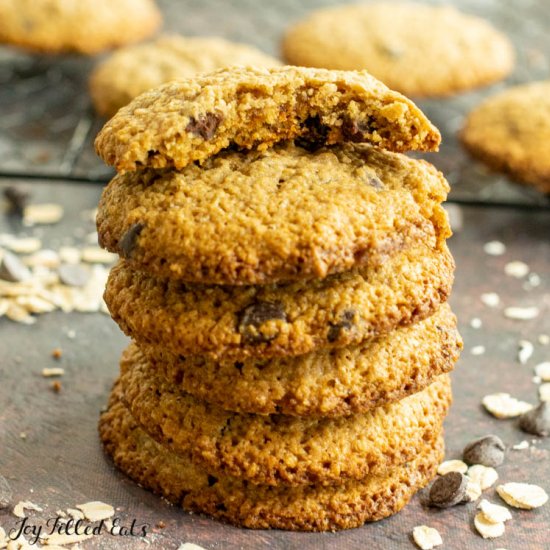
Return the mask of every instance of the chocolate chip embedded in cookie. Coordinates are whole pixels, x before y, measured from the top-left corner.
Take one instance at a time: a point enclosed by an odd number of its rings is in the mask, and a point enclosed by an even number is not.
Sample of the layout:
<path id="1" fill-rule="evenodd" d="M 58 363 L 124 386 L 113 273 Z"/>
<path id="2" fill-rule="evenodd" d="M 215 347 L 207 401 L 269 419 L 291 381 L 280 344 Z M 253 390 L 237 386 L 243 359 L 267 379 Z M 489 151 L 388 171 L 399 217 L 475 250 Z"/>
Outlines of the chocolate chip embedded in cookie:
<path id="1" fill-rule="evenodd" d="M 336 416 L 367 412 L 373 408 L 394 402 L 426 387 L 439 375 L 450 371 L 458 358 L 462 343 L 456 328 L 456 320 L 446 303 L 430 318 L 410 326 L 398 329 L 374 341 L 347 348 L 321 351 L 299 356 L 268 359 L 249 359 L 234 361 L 223 359 L 213 360 L 201 355 L 176 355 L 167 351 L 163 345 L 151 346 L 141 345 L 140 349 L 148 358 L 157 373 L 169 380 L 172 386 L 225 409 L 240 412 L 305 416 Z"/>
<path id="2" fill-rule="evenodd" d="M 304 354 L 318 349 L 342 347 L 363 342 L 429 316 L 446 300 L 452 286 L 454 263 L 446 245 L 435 248 L 420 245 L 396 254 L 380 265 L 362 270 L 353 270 L 321 280 L 300 281 L 288 284 L 253 286 L 212 286 L 185 284 L 177 281 L 160 279 L 130 268 L 125 262 L 121 262 L 111 270 L 105 294 L 105 300 L 114 319 L 125 332 L 139 343 L 163 346 L 174 354 L 204 354 L 238 360 L 248 357 L 267 357 Z M 259 302 L 276 304 L 277 316 L 254 331 L 243 335 L 242 319 L 245 309 Z M 249 338 L 254 334 L 267 336 L 261 339 Z M 353 318 L 345 312 L 355 310 Z M 342 329 L 335 331 L 334 327 L 339 325 Z"/>
<path id="3" fill-rule="evenodd" d="M 334 486 L 320 486 L 304 485 L 291 487 L 256 485 L 228 476 L 214 475 L 192 463 L 188 457 L 174 455 L 143 432 L 120 401 L 120 388 L 115 388 L 108 410 L 101 417 L 99 430 L 105 449 L 119 468 L 140 485 L 153 491 L 187 510 L 205 513 L 244 527 L 261 529 L 272 528 L 309 531 L 324 531 L 357 527 L 368 521 L 376 521 L 397 512 L 407 503 L 414 493 L 429 482 L 443 456 L 443 438 L 436 434 L 409 463 L 394 468 L 384 476 L 369 476 L 360 481 L 348 480 Z"/>
<path id="4" fill-rule="evenodd" d="M 214 284 L 261 284 L 302 279 L 323 278 L 330 274 L 383 262 L 397 252 L 422 242 L 432 244 L 448 238 L 450 230 L 441 202 L 446 198 L 448 184 L 439 172 L 429 164 L 367 145 L 343 144 L 309 153 L 300 147 L 288 143 L 260 152 L 222 152 L 199 167 L 193 164 L 178 172 L 145 170 L 116 176 L 105 189 L 99 205 L 97 224 L 101 245 L 127 259 L 133 268 L 161 276 L 191 282 Z M 334 322 L 332 339 L 350 322 L 345 317 Z"/>
<path id="5" fill-rule="evenodd" d="M 185 37 L 177 35 L 164 35 L 151 42 L 127 47 L 117 51 L 95 68 L 90 78 L 90 91 L 95 108 L 100 114 L 110 117 L 140 94 L 150 89 L 171 81 L 189 77 L 233 65 L 271 67 L 281 65 L 279 61 L 249 45 L 231 42 L 217 37 Z M 194 126 L 191 121 L 188 126 Z"/>
<path id="6" fill-rule="evenodd" d="M 408 95 L 420 97 L 446 95 L 500 80 L 511 72 L 514 62 L 514 52 L 510 41 L 487 21 L 458 11 L 450 6 L 430 6 L 409 2 L 372 2 L 374 3 L 340 6 L 316 11 L 289 29 L 283 41 L 283 55 L 288 62 L 297 65 L 343 70 L 367 70 L 390 87 Z M 347 126 L 351 137 L 362 130 L 355 122 Z"/>
<path id="7" fill-rule="evenodd" d="M 154 0 L 35 0 L 31 1 L 11 0 L 1 0 L 0 5 L 0 42 L 48 53 L 77 52 L 91 55 L 106 49 L 139 41 L 154 33 L 161 24 L 162 18 Z"/>
<path id="8" fill-rule="evenodd" d="M 469 114 L 460 135 L 463 143 L 470 152 L 493 168 L 507 172 L 520 181 L 531 185 L 544 193 L 550 193 L 550 161 L 547 145 L 550 141 L 550 81 L 542 81 L 514 87 L 488 98 Z"/>
<path id="9" fill-rule="evenodd" d="M 436 150 L 440 141 L 439 132 L 410 100 L 389 89 L 366 72 L 349 72 L 291 67 L 266 69 L 234 67 L 164 85 L 141 95 L 117 113 L 105 126 L 95 139 L 96 150 L 106 163 L 115 166 L 118 171 L 130 171 L 146 167 L 158 168 L 173 167 L 180 169 L 195 161 L 203 161 L 228 147 L 264 150 L 278 142 L 288 140 L 328 145 L 346 141 L 367 142 L 388 150 L 399 151 L 417 150 L 426 151 Z M 350 126 L 355 128 L 351 137 L 349 130 Z"/>
<path id="10" fill-rule="evenodd" d="M 451 401 L 449 375 L 442 375 L 424 390 L 391 404 L 376 408 L 366 413 L 347 417 L 317 418 L 270 415 L 241 414 L 230 412 L 181 392 L 156 372 L 155 367 L 133 346 L 123 354 L 121 362 L 121 377 L 122 399 L 139 425 L 157 441 L 175 453 L 190 457 L 193 462 L 213 474 L 232 475 L 256 484 L 279 485 L 315 484 L 322 485 L 338 484 L 348 478 L 361 479 L 368 475 L 383 475 L 393 467 L 413 459 L 433 436 L 438 433 Z"/>

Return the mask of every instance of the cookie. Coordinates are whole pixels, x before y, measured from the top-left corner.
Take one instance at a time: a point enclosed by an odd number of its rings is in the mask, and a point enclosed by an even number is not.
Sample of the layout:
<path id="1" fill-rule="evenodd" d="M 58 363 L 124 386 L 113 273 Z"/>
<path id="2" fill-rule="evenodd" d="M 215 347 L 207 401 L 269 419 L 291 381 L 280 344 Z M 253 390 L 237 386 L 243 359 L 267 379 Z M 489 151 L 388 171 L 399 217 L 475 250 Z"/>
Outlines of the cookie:
<path id="1" fill-rule="evenodd" d="M 261 529 L 274 528 L 290 530 L 324 531 L 357 527 L 368 521 L 376 521 L 399 511 L 415 493 L 432 479 L 444 455 L 442 438 L 435 434 L 433 439 L 425 442 L 425 448 L 408 463 L 395 467 L 387 476 L 370 476 L 360 481 L 348 480 L 336 486 L 318 486 L 306 485 L 291 487 L 254 485 L 228 476 L 214 476 L 196 466 L 186 457 L 175 455 L 156 443 L 141 430 L 119 400 L 119 392 L 115 389 L 109 408 L 101 417 L 99 429 L 106 452 L 113 458 L 115 465 L 141 486 L 162 496 L 172 503 L 190 511 L 205 513 L 243 527 Z"/>
<path id="2" fill-rule="evenodd" d="M 452 286 L 454 262 L 445 244 L 435 248 L 419 246 L 399 252 L 380 265 L 362 270 L 353 270 L 321 280 L 301 281 L 289 284 L 239 287 L 195 285 L 160 279 L 132 269 L 123 260 L 111 270 L 104 297 L 113 318 L 124 332 L 139 343 L 159 345 L 176 354 L 204 354 L 238 360 L 248 357 L 264 358 L 285 355 L 300 355 L 319 349 L 349 346 L 386 334 L 394 329 L 428 317 L 447 299 Z"/>
<path id="3" fill-rule="evenodd" d="M 170 81 L 189 77 L 199 73 L 208 72 L 231 65 L 250 65 L 268 67 L 280 65 L 279 61 L 251 46 L 232 42 L 220 38 L 208 37 L 184 37 L 176 35 L 164 35 L 152 42 L 128 47 L 118 50 L 95 68 L 90 78 L 90 92 L 94 106 L 98 113 L 107 117 L 113 116 L 117 111 L 143 92 Z"/>
<path id="4" fill-rule="evenodd" d="M 550 81 L 542 81 L 513 87 L 485 100 L 469 114 L 461 133 L 461 141 L 471 153 L 495 169 L 507 172 L 520 181 L 531 185 L 544 193 L 550 193 L 550 159 L 547 153 L 547 145 L 550 141 Z"/>
<path id="5" fill-rule="evenodd" d="M 233 413 L 179 391 L 168 381 L 157 374 L 156 370 L 136 348 L 132 347 L 125 352 L 121 360 L 121 376 L 122 398 L 136 421 L 149 435 L 172 451 L 191 458 L 194 463 L 212 473 L 231 475 L 258 484 L 276 485 L 319 484 L 336 484 L 348 478 L 361 479 L 370 474 L 383 474 L 396 465 L 411 460 L 440 429 L 451 400 L 449 375 L 440 376 L 426 389 L 396 402 L 365 413 L 347 417 L 317 418 Z"/>
<path id="6" fill-rule="evenodd" d="M 421 391 L 439 375 L 451 371 L 463 345 L 456 329 L 456 319 L 446 303 L 431 317 L 414 325 L 399 329 L 373 342 L 348 348 L 317 352 L 295 357 L 261 360 L 227 361 L 222 358 L 216 361 L 203 356 L 178 356 L 166 351 L 163 346 L 142 346 L 141 350 L 147 357 L 156 373 L 168 379 L 172 386 L 227 410 L 249 413 L 307 416 L 336 416 L 367 412 L 371 409 L 399 400 L 414 392 Z"/>
<path id="7" fill-rule="evenodd" d="M 477 17 L 461 13 L 450 6 L 430 6 L 417 3 L 399 3 L 378 2 L 374 3 L 340 6 L 321 10 L 313 13 L 290 28 L 283 40 L 283 53 L 285 60 L 292 64 L 342 70 L 366 70 L 392 88 L 410 96 L 443 96 L 500 80 L 510 74 L 514 64 L 514 52 L 510 41 L 488 22 Z"/>
<path id="8" fill-rule="evenodd" d="M 106 49 L 139 41 L 153 34 L 161 26 L 162 18 L 154 0 L 1 0 L 0 5 L 0 42 L 10 44 L 45 53 L 57 53 L 74 52 L 91 55 Z"/>
<path id="9" fill-rule="evenodd" d="M 221 153 L 199 166 L 192 164 L 180 171 L 144 171 L 117 175 L 105 189 L 99 207 L 97 222 L 100 245 L 127 258 L 129 266 L 160 276 L 207 284 L 262 284 L 300 279 L 323 278 L 331 274 L 384 261 L 395 252 L 423 241 L 433 245 L 451 234 L 441 202 L 447 197 L 448 185 L 443 176 L 428 163 L 360 144 L 342 144 L 311 153 L 290 143 L 266 150 L 243 153 L 231 151 Z"/>
<path id="10" fill-rule="evenodd" d="M 194 161 L 202 161 L 229 147 L 265 150 L 277 142 L 297 139 L 310 148 L 347 141 L 372 143 L 382 148 L 395 151 L 419 150 L 428 151 L 437 150 L 440 139 L 439 132 L 410 100 L 389 89 L 366 72 L 349 72 L 289 67 L 267 69 L 235 67 L 167 84 L 144 93 L 118 112 L 101 130 L 95 141 L 96 150 L 106 163 L 114 166 L 120 172 L 148 167 L 155 168 L 174 167 L 179 170 Z"/>

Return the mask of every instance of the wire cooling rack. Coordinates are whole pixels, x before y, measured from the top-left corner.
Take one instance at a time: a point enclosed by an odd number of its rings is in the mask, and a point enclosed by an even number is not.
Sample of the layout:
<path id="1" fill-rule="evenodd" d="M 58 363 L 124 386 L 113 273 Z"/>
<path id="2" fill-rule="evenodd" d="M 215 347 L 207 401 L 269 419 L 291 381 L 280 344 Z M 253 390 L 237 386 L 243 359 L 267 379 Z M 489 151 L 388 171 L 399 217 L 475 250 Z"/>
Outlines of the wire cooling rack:
<path id="1" fill-rule="evenodd" d="M 113 174 L 96 156 L 92 147 L 94 137 L 104 121 L 94 115 L 87 91 L 87 78 L 96 60 L 78 56 L 34 56 L 6 47 L 0 47 L 0 176 L 45 177 L 104 182 Z M 482 164 L 475 161 L 461 148 L 456 136 L 466 114 L 485 97 L 514 84 L 548 78 L 550 62 L 550 2 L 543 0 L 452 0 L 453 4 L 463 11 L 484 17 L 510 36 L 516 48 L 518 57 L 515 71 L 507 80 L 492 86 L 446 99 L 422 100 L 417 102 L 443 133 L 443 143 L 440 153 L 426 157 L 445 173 L 452 185 L 451 200 L 466 202 L 528 206 L 550 206 L 550 199 L 532 189 L 515 184 L 508 177 L 488 171 Z M 326 0 L 158 0 L 165 15 L 165 29 L 188 35 L 216 35 L 253 44 L 273 55 L 278 55 L 281 36 L 287 26 L 313 10 L 342 2 Z M 441 4 L 446 2 L 427 0 L 432 4 Z"/>

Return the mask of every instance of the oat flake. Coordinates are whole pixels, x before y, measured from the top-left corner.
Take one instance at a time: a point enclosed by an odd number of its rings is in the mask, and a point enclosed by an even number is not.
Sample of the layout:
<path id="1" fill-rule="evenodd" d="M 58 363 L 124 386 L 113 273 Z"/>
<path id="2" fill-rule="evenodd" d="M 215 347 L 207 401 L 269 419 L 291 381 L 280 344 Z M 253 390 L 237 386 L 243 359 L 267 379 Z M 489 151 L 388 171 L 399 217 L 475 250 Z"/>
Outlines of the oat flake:
<path id="1" fill-rule="evenodd" d="M 524 483 L 512 482 L 497 486 L 496 490 L 500 497 L 509 505 L 514 507 L 528 510 L 542 506 L 548 501 L 548 496 L 544 489 L 536 485 Z"/>
<path id="2" fill-rule="evenodd" d="M 476 529 L 481 536 L 485 539 L 495 538 L 499 537 L 503 535 L 505 531 L 505 527 L 503 522 L 493 523 L 489 521 L 483 512 L 479 512 L 474 519 L 474 524 Z"/>
<path id="3" fill-rule="evenodd" d="M 423 550 L 430 550 L 437 546 L 443 545 L 443 541 L 440 534 L 436 529 L 423 525 L 417 526 L 413 529 L 413 538 L 417 546 Z"/>
<path id="4" fill-rule="evenodd" d="M 482 491 L 492 486 L 498 479 L 498 473 L 494 468 L 485 466 L 480 464 L 476 464 L 469 468 L 467 474 L 470 479 L 474 482 L 479 484 Z"/>
<path id="5" fill-rule="evenodd" d="M 98 501 L 92 501 L 87 503 L 75 506 L 82 511 L 87 520 L 94 522 L 107 519 L 114 516 L 114 509 L 111 505 Z"/>
<path id="6" fill-rule="evenodd" d="M 510 512 L 506 507 L 492 503 L 485 499 L 484 499 L 479 503 L 478 508 L 484 515 L 487 520 L 492 523 L 503 523 L 513 518 Z"/>
<path id="7" fill-rule="evenodd" d="M 512 397 L 507 393 L 499 393 L 487 395 L 481 400 L 483 405 L 487 411 L 497 418 L 501 419 L 517 417 L 529 411 L 533 408 L 533 405 L 523 401 L 518 400 Z"/>
<path id="8" fill-rule="evenodd" d="M 458 472 L 464 474 L 467 472 L 468 468 L 467 464 L 460 460 L 449 460 L 441 463 L 438 468 L 436 472 L 440 475 L 444 475 L 450 472 Z"/>

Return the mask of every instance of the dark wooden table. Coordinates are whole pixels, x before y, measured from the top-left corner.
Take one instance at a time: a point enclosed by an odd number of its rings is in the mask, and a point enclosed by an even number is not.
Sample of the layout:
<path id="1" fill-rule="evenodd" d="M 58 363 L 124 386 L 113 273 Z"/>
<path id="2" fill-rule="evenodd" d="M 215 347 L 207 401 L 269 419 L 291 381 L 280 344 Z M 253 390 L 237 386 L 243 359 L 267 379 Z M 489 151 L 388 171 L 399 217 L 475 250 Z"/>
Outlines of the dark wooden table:
<path id="1" fill-rule="evenodd" d="M 105 536 L 83 543 L 83 548 L 177 548 L 180 542 L 192 541 L 206 548 L 355 549 L 413 549 L 410 534 L 414 525 L 427 524 L 438 528 L 444 539 L 446 549 L 492 549 L 499 548 L 531 550 L 550 548 L 550 505 L 534 511 L 514 511 L 503 538 L 485 542 L 473 530 L 474 505 L 461 506 L 445 511 L 424 510 L 415 499 L 405 510 L 393 518 L 355 530 L 333 534 L 310 534 L 240 530 L 203 517 L 184 513 L 138 487 L 116 471 L 102 453 L 96 431 L 97 419 L 117 371 L 118 356 L 126 341 L 112 321 L 103 314 L 65 314 L 57 312 L 41 316 L 36 325 L 27 327 L 0 318 L 0 472 L 9 479 L 14 491 L 14 502 L 28 499 L 46 508 L 43 514 L 31 513 L 31 517 L 42 518 L 85 501 L 100 500 L 120 508 L 120 517 L 154 526 L 162 520 L 167 527 L 153 529 L 148 546 L 140 539 Z M 515 421 L 496 420 L 483 411 L 479 403 L 485 394 L 503 391 L 534 403 L 537 387 L 532 381 L 532 366 L 550 358 L 550 347 L 537 343 L 539 334 L 550 334 L 550 211 L 463 206 L 464 226 L 450 241 L 458 265 L 452 302 L 465 340 L 465 350 L 454 374 L 455 402 L 446 424 L 447 457 L 458 457 L 463 446 L 474 437 L 496 432 L 510 446 L 528 437 L 517 429 Z M 44 244 L 56 244 L 79 227 L 86 230 L 80 212 L 95 206 L 102 186 L 37 180 L 32 187 L 36 202 L 47 198 L 65 205 L 67 215 L 62 223 L 45 229 Z M 550 492 L 550 440 L 545 439 L 522 451 L 509 450 L 505 464 L 499 468 L 500 479 L 538 483 Z M 534 321 L 516 321 L 504 318 L 502 307 L 492 309 L 482 304 L 479 294 L 497 291 L 504 305 L 538 305 L 542 314 Z M 543 278 L 540 286 L 528 291 L 522 288 L 524 281 L 503 274 L 504 263 L 520 259 Z M 41 376 L 42 367 L 61 366 L 66 370 L 60 395 L 50 391 L 49 381 Z M 535 353 L 526 366 L 517 362 L 518 341 L 525 338 L 535 344 Z M 508 247 L 505 256 L 494 257 L 484 254 L 483 243 L 497 238 Z M 9 511 L 0 511 L 0 526 L 14 527 L 16 519 Z M 486 354 L 474 357 L 469 351 L 475 345 L 485 345 Z M 64 350 L 61 362 L 51 358 L 51 350 L 59 346 Z M 473 317 L 481 318 L 483 327 L 476 330 L 468 325 Z M 4 218 L 0 218 L 0 232 L 13 231 Z M 67 338 L 67 328 L 76 331 L 75 339 Z M 498 502 L 492 488 L 486 495 Z M 0 187 L 11 182 L 3 179 Z"/>

